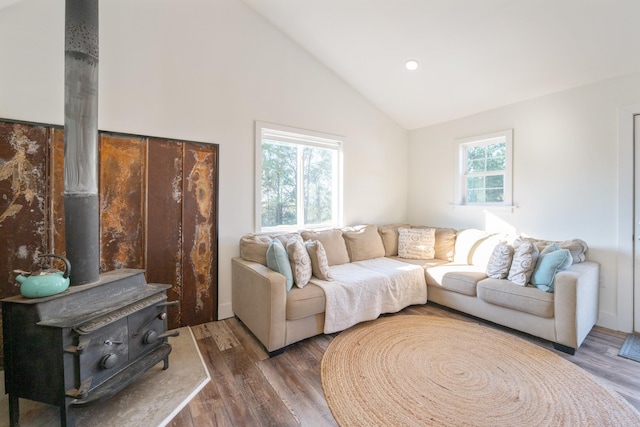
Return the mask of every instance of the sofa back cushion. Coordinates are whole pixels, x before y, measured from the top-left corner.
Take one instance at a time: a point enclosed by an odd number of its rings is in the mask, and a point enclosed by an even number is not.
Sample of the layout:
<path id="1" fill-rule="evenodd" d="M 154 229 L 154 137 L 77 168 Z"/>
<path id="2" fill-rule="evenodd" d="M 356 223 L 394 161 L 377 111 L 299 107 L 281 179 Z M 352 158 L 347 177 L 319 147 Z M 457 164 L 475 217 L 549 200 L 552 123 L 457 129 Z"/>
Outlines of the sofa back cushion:
<path id="1" fill-rule="evenodd" d="M 272 236 L 266 235 L 249 234 L 244 236 L 240 240 L 240 256 L 245 260 L 259 263 L 266 266 L 267 264 L 266 252 L 272 240 Z"/>
<path id="2" fill-rule="evenodd" d="M 348 254 L 351 262 L 360 261 L 374 258 L 385 257 L 385 248 L 381 236 L 378 231 L 378 227 L 374 225 L 362 225 L 343 229 L 343 234 Z"/>
<path id="3" fill-rule="evenodd" d="M 573 239 L 562 241 L 553 241 L 536 239 L 519 235 L 518 240 L 524 240 L 533 242 L 537 247 L 539 251 L 543 251 L 548 246 L 554 243 L 561 249 L 568 249 L 572 257 L 572 263 L 576 264 L 586 260 L 586 253 L 588 249 L 588 246 L 586 242 L 580 239 Z"/>
<path id="4" fill-rule="evenodd" d="M 385 256 L 398 256 L 398 242 L 399 234 L 398 229 L 401 227 L 409 228 L 411 226 L 408 224 L 391 224 L 378 227 L 378 231 L 381 236 L 385 251 Z"/>
<path id="5" fill-rule="evenodd" d="M 301 235 L 305 241 L 310 240 L 315 240 L 320 241 L 327 255 L 328 262 L 330 266 L 344 264 L 350 261 L 345 242 L 340 229 L 329 229 L 320 231 L 310 230 L 302 231 Z"/>
<path id="6" fill-rule="evenodd" d="M 455 252 L 453 261 L 457 264 L 473 264 L 473 254 L 478 247 L 489 235 L 489 233 L 485 231 L 477 229 L 464 229 L 458 231 L 457 234 L 455 244 Z M 489 251 L 489 258 L 491 254 Z"/>
<path id="7" fill-rule="evenodd" d="M 251 233 L 241 237 L 239 247 L 240 251 L 240 255 L 244 260 L 258 263 L 267 266 L 267 262 L 266 253 L 269 246 L 274 238 L 278 238 L 285 248 L 288 240 L 299 235 L 298 233 L 273 233 L 255 234 Z"/>

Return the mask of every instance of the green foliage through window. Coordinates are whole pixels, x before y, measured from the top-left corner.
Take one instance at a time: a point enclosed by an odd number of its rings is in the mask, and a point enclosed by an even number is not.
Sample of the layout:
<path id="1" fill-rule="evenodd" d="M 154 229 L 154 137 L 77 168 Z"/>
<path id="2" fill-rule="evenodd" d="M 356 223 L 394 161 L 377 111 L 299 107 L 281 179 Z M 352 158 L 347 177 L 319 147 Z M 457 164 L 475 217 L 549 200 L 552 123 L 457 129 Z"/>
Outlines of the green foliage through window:
<path id="1" fill-rule="evenodd" d="M 288 134 L 282 138 L 267 138 L 263 136 L 261 142 L 261 179 L 260 222 L 261 228 L 266 228 L 284 226 L 301 227 L 313 225 L 337 225 L 338 181 L 339 172 L 338 167 L 339 144 L 306 143 L 300 135 Z M 277 131 L 269 130 L 269 135 L 277 135 Z"/>

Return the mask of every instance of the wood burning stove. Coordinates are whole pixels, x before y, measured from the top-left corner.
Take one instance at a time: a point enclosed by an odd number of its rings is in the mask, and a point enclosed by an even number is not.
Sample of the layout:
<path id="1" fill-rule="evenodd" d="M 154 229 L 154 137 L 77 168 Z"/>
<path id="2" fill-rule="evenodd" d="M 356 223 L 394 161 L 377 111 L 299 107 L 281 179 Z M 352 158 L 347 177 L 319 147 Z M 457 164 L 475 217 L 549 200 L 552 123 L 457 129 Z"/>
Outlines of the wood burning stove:
<path id="1" fill-rule="evenodd" d="M 164 369 L 168 369 L 168 358 L 172 346 L 166 342 L 169 336 L 176 336 L 178 332 L 167 332 L 166 307 L 175 303 L 167 302 L 166 291 L 169 285 L 146 283 L 143 270 L 123 269 L 102 274 L 98 282 L 72 287 L 65 292 L 51 297 L 31 299 L 20 296 L 11 297 L 2 301 L 5 367 L 5 391 L 9 394 L 10 426 L 19 426 L 19 397 L 59 406 L 61 426 L 74 426 L 74 406 L 85 405 L 108 398 L 121 390 L 159 362 L 164 361 Z"/>
<path id="2" fill-rule="evenodd" d="M 99 274 L 99 218 L 97 125 L 98 89 L 98 0 L 65 0 L 65 222 L 66 256 L 71 263 L 70 288 L 60 294 L 34 299 L 17 296 L 2 300 L 5 368 L 5 390 L 9 395 L 10 425 L 19 425 L 19 397 L 59 406 L 62 426 L 74 426 L 74 406 L 89 404 L 112 396 L 162 360 L 166 370 L 171 347 L 166 338 L 178 334 L 167 332 L 166 307 L 175 303 L 167 302 L 166 291 L 171 285 L 147 284 L 143 270 L 123 269 Z"/>

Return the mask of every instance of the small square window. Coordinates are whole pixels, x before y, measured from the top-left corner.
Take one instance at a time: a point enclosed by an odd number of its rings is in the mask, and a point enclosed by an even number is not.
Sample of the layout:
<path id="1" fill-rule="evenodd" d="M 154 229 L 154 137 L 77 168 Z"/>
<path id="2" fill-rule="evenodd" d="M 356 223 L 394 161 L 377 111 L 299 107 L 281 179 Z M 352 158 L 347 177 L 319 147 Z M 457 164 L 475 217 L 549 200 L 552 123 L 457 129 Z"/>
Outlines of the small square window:
<path id="1" fill-rule="evenodd" d="M 456 194 L 457 205 L 512 205 L 512 129 L 499 132 L 458 140 L 458 160 Z"/>

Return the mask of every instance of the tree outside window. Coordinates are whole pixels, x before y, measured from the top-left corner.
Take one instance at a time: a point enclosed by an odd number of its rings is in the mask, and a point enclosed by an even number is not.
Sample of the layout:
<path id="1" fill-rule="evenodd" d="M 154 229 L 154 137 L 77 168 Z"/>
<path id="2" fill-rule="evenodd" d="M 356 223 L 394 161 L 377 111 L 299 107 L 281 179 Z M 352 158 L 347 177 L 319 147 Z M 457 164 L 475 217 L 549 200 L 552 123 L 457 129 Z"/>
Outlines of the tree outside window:
<path id="1" fill-rule="evenodd" d="M 511 189 L 512 185 L 511 161 L 512 143 L 512 130 L 492 134 L 469 138 L 459 141 L 458 196 L 459 203 L 465 205 L 511 205 L 512 201 Z"/>
<path id="2" fill-rule="evenodd" d="M 259 168 L 259 218 L 258 229 L 262 231 L 287 228 L 294 229 L 325 225 L 339 225 L 339 173 L 340 141 L 333 138 L 320 137 L 315 134 L 305 134 L 287 130 L 268 128 L 262 125 L 257 125 L 257 135 L 261 135 L 257 144 L 257 164 Z"/>

